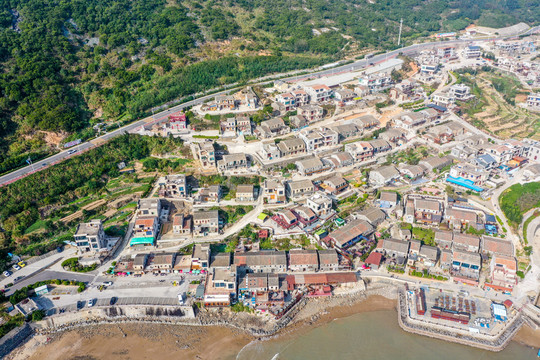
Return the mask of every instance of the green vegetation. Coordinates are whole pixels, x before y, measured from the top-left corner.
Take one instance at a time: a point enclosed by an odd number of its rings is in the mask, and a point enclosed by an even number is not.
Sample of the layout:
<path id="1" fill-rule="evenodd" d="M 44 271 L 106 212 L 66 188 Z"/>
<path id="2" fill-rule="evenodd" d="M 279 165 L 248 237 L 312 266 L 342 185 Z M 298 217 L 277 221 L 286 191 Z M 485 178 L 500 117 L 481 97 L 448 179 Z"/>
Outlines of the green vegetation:
<path id="1" fill-rule="evenodd" d="M 262 250 L 275 249 L 282 251 L 288 251 L 296 247 L 295 243 L 294 245 L 295 240 L 289 238 L 273 239 L 268 238 L 264 240 L 260 241 L 260 249 Z"/>
<path id="2" fill-rule="evenodd" d="M 239 206 L 234 206 L 216 207 L 212 207 L 211 210 L 220 210 L 220 215 L 225 224 L 233 224 L 236 222 L 246 214 L 253 210 L 254 207 L 250 205 L 243 205 Z"/>
<path id="3" fill-rule="evenodd" d="M 377 244 L 375 243 L 373 243 L 370 247 L 365 253 L 361 255 L 360 260 L 363 262 L 365 262 L 368 257 L 371 253 L 376 248 Z"/>
<path id="4" fill-rule="evenodd" d="M 515 98 L 522 86 L 518 79 L 506 76 L 497 76 L 490 79 L 493 87 L 501 94 L 506 102 L 511 105 L 515 107 Z"/>
<path id="5" fill-rule="evenodd" d="M 254 311 L 248 306 L 245 306 L 243 303 L 239 302 L 238 302 L 230 307 L 233 312 L 248 312 L 250 313 Z"/>
<path id="6" fill-rule="evenodd" d="M 34 289 L 44 285 L 63 285 L 67 286 L 71 285 L 74 286 L 78 286 L 79 292 L 83 292 L 86 287 L 85 282 L 80 282 L 65 280 L 55 279 L 53 280 L 49 280 L 37 282 L 17 290 L 12 294 L 9 298 L 10 303 L 14 305 L 27 298 L 33 294 Z"/>
<path id="7" fill-rule="evenodd" d="M 193 138 L 208 139 L 219 139 L 219 136 L 215 136 L 199 135 L 193 135 Z"/>
<path id="8" fill-rule="evenodd" d="M 404 274 L 405 270 L 403 268 L 399 268 L 394 266 L 387 266 L 387 270 L 390 272 L 392 272 L 400 274 Z"/>
<path id="9" fill-rule="evenodd" d="M 411 270 L 409 273 L 409 275 L 413 276 L 418 277 L 436 280 L 441 281 L 446 281 L 449 279 L 441 275 L 437 275 L 429 274 L 429 272 L 428 271 L 424 269 L 423 271 Z"/>
<path id="10" fill-rule="evenodd" d="M 31 318 L 34 322 L 43 320 L 43 319 L 45 316 L 45 312 L 42 310 L 35 310 L 32 314 Z"/>
<path id="11" fill-rule="evenodd" d="M 173 152 L 183 147 L 182 142 L 173 138 L 146 137 L 135 135 L 125 135 L 114 139 L 108 143 L 65 161 L 53 167 L 46 169 L 6 186 L 0 188 L 0 201 L 3 205 L 0 209 L 0 219 L 3 230 L 0 234 L 0 255 L 4 255 L 8 251 L 26 254 L 40 254 L 54 249 L 62 244 L 64 240 L 71 240 L 74 232 L 75 223 L 66 223 L 55 220 L 79 210 L 84 206 L 98 199 L 140 191 L 144 193 L 152 184 L 146 180 L 139 180 L 136 174 L 122 175 L 116 165 L 122 161 L 127 162 L 144 159 L 153 154 L 161 154 L 166 151 Z M 139 188 L 126 188 L 118 179 L 140 182 L 144 184 Z M 100 210 L 100 207 L 92 210 L 84 210 L 80 220 L 88 220 Z M 122 210 L 125 214 L 120 214 L 117 220 L 124 221 L 130 210 Z"/>
<path id="12" fill-rule="evenodd" d="M 516 184 L 505 190 L 501 195 L 499 199 L 500 206 L 505 215 L 512 227 L 517 227 L 521 222 L 523 218 L 523 214 L 532 209 L 540 206 L 540 183 L 536 182 L 523 184 Z"/>
<path id="13" fill-rule="evenodd" d="M 144 171 L 149 172 L 153 171 L 172 172 L 178 172 L 182 170 L 185 165 L 192 161 L 188 159 L 159 159 L 152 157 L 148 157 L 142 161 Z M 152 184 L 147 184 L 151 189 Z"/>
<path id="14" fill-rule="evenodd" d="M 91 125 L 105 121 L 103 128 L 109 130 L 144 115 L 151 107 L 177 99 L 189 100 L 195 93 L 273 73 L 313 67 L 347 55 L 362 56 L 362 49 L 395 49 L 400 19 L 403 19 L 402 41 L 406 44 L 435 32 L 459 30 L 476 21 L 480 24 L 502 26 L 524 21 L 532 25 L 538 23 L 539 9 L 537 2 L 530 0 L 513 0 L 494 2 L 466 0 L 449 1 L 439 0 L 390 0 L 383 2 L 361 2 L 349 0 L 324 1 L 276 0 L 267 1 L 221 0 L 194 0 L 187 2 L 158 0 L 78 1 L 1 0 L 0 25 L 0 65 L 4 71 L 0 77 L 0 89 L 2 96 L 0 119 L 0 165 L 15 166 L 29 154 L 49 152 L 52 146 L 41 131 L 64 132 L 70 134 L 65 140 L 86 139 L 96 135 Z M 316 35 L 312 30 L 324 28 L 330 30 Z"/>
<path id="15" fill-rule="evenodd" d="M 476 97 L 468 101 L 459 103 L 462 112 L 467 115 L 471 123 L 477 127 L 491 131 L 501 138 L 537 138 L 540 130 L 540 116 L 516 106 L 516 100 L 518 95 L 522 96 L 521 102 L 526 92 L 518 79 L 488 66 L 483 66 L 479 69 L 466 68 L 458 70 L 455 74 L 458 83 L 462 83 L 471 87 L 471 91 Z"/>
<path id="16" fill-rule="evenodd" d="M 419 161 L 425 158 L 429 155 L 428 151 L 426 147 L 421 147 L 414 149 L 411 148 L 394 153 L 390 154 L 386 157 L 386 165 L 403 163 L 411 165 L 418 165 Z"/>
<path id="17" fill-rule="evenodd" d="M 473 235 L 484 235 L 485 233 L 485 229 L 481 228 L 483 229 L 478 230 L 472 226 L 470 224 L 465 231 L 465 233 Z"/>
<path id="18" fill-rule="evenodd" d="M 0 338 L 4 336 L 12 330 L 24 324 L 24 317 L 21 313 L 16 315 L 8 318 L 8 320 L 0 326 Z M 5 319 L 8 316 L 4 316 Z"/>
<path id="19" fill-rule="evenodd" d="M 76 258 L 70 258 L 63 261 L 61 265 L 64 269 L 68 268 L 69 271 L 85 273 L 96 269 L 98 265 L 94 264 L 90 266 L 83 266 L 79 264 L 78 259 L 78 258 L 74 257 Z"/>
<path id="20" fill-rule="evenodd" d="M 247 224 L 240 232 L 236 233 L 225 239 L 226 244 L 220 244 L 225 246 L 222 252 L 234 252 L 237 246 L 239 245 L 240 239 L 244 239 L 248 244 L 256 241 L 258 237 L 256 230 L 251 224 Z"/>
<path id="21" fill-rule="evenodd" d="M 436 244 L 434 240 L 435 233 L 433 229 L 428 228 L 414 227 L 410 226 L 412 227 L 412 236 L 416 239 L 422 241 L 425 245 L 436 246 Z"/>

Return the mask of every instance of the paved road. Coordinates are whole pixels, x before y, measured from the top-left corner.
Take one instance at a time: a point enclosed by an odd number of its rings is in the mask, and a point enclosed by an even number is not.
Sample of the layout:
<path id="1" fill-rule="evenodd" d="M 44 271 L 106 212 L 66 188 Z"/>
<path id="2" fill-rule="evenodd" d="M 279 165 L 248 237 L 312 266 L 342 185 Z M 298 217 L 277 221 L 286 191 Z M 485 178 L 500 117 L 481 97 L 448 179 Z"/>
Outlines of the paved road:
<path id="1" fill-rule="evenodd" d="M 57 279 L 66 280 L 72 281 L 70 280 L 85 282 L 89 282 L 93 280 L 95 276 L 94 274 L 90 274 L 70 272 L 71 273 L 46 270 L 19 282 L 12 286 L 6 289 L 6 295 L 9 296 L 15 291 L 21 288 L 41 281 Z"/>
<path id="2" fill-rule="evenodd" d="M 287 81 L 293 81 L 316 76 L 322 76 L 352 71 L 360 69 L 367 66 L 372 63 L 375 64 L 394 57 L 400 54 L 412 54 L 424 50 L 444 46 L 500 40 L 505 37 L 493 37 L 495 38 L 475 39 L 464 39 L 448 41 L 431 42 L 413 45 L 394 50 L 383 54 L 376 55 L 369 59 L 364 59 L 345 65 L 308 74 L 293 76 L 283 79 Z M 231 91 L 231 87 L 230 89 L 198 98 L 173 107 L 169 109 L 156 114 L 149 118 L 137 121 L 128 125 L 110 132 L 89 142 L 82 143 L 76 147 L 78 151 L 76 154 L 96 146 L 95 144 L 105 141 L 120 135 L 126 132 L 134 131 L 145 123 L 156 122 L 165 119 L 170 115 L 180 111 L 187 107 L 197 105 L 217 95 L 225 94 Z M 63 151 L 48 158 L 5 175 L 0 177 L 0 186 L 13 182 L 27 175 L 40 170 L 52 164 L 55 164 L 75 155 L 68 154 L 68 151 Z M 531 34 L 540 30 L 540 26 L 536 26 L 523 33 L 525 36 Z M 265 81 L 260 84 L 268 83 L 272 81 Z M 277 73 L 275 77 L 280 76 Z"/>
<path id="3" fill-rule="evenodd" d="M 43 169 L 47 167 L 58 163 L 73 156 L 77 155 L 96 146 L 94 143 L 105 142 L 126 132 L 128 132 L 143 125 L 146 121 L 144 120 L 139 120 L 124 127 L 117 129 L 88 142 L 82 143 L 77 146 L 59 153 L 30 165 L 12 172 L 0 177 L 0 186 L 13 182 L 25 176 Z M 71 149 L 78 151 L 73 154 L 68 154 Z"/>

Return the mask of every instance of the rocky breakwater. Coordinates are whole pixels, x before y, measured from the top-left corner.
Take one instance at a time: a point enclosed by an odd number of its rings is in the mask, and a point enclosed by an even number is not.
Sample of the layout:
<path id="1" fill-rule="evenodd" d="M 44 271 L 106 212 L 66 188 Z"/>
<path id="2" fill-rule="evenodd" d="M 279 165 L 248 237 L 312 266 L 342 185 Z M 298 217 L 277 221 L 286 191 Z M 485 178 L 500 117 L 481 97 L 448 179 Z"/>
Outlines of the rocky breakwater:
<path id="1" fill-rule="evenodd" d="M 399 315 L 398 320 L 400 327 L 405 331 L 433 338 L 457 343 L 496 352 L 501 351 L 505 348 L 524 323 L 522 316 L 519 314 L 510 320 L 506 325 L 503 330 L 493 335 L 477 333 L 473 333 L 462 329 L 451 328 L 446 326 L 426 322 L 411 318 L 408 311 L 407 298 L 404 290 L 400 289 L 398 293 L 398 311 Z"/>

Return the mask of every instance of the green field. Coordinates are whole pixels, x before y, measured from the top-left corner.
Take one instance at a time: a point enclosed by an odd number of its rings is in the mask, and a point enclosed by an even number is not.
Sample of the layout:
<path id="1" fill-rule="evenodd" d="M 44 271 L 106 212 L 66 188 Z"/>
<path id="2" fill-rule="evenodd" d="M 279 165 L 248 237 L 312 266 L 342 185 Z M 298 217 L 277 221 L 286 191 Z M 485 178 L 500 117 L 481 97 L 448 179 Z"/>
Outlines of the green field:
<path id="1" fill-rule="evenodd" d="M 540 207 L 540 183 L 534 182 L 535 183 L 519 184 L 513 185 L 502 193 L 499 199 L 500 206 L 510 224 L 515 228 L 523 221 L 523 214 L 534 208 Z"/>

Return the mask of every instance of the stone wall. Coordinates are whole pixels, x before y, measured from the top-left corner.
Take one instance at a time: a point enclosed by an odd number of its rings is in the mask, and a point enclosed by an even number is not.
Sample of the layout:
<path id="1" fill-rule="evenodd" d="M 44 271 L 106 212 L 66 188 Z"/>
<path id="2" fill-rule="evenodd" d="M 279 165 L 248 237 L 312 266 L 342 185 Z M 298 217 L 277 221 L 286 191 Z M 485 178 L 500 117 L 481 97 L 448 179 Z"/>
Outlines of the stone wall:
<path id="1" fill-rule="evenodd" d="M 0 339 L 0 358 L 4 358 L 6 356 L 17 347 L 27 340 L 33 333 L 33 329 L 27 322 L 22 326 L 14 329 Z"/>
<path id="2" fill-rule="evenodd" d="M 117 306 L 88 309 L 84 309 L 77 312 L 68 312 L 51 316 L 40 322 L 40 331 L 45 331 L 70 328 L 87 324 L 107 323 L 119 321 L 123 322 L 128 321 L 145 321 L 174 323 L 180 321 L 192 321 L 196 318 L 193 308 L 188 306 L 142 306 L 130 305 L 128 306 Z"/>

